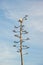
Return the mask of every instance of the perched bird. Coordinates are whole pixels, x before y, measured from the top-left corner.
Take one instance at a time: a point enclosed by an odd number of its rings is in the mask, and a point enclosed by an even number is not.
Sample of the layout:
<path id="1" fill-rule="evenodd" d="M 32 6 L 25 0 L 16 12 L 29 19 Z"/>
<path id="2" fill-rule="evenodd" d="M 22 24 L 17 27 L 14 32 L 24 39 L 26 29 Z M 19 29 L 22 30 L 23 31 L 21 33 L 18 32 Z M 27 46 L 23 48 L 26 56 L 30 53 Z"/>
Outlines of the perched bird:
<path id="1" fill-rule="evenodd" d="M 23 19 L 21 18 L 20 17 L 19 22 L 21 22 L 22 24 Z"/>

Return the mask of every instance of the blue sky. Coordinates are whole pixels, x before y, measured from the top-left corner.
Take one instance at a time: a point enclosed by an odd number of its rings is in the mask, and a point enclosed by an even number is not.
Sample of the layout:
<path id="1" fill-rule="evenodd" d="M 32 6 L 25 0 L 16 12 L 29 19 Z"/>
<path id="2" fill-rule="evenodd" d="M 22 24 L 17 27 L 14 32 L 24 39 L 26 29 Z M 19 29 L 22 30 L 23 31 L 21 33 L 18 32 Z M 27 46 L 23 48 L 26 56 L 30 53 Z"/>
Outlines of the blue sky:
<path id="1" fill-rule="evenodd" d="M 16 65 L 20 64 L 20 55 L 15 51 L 18 49 L 14 48 L 13 47 L 13 43 L 14 45 L 13 41 L 15 40 L 14 33 L 11 31 L 13 30 L 15 25 L 18 25 L 19 26 L 18 20 L 20 17 L 24 17 L 27 13 L 29 15 L 28 20 L 23 23 L 25 26 L 25 30 L 26 28 L 28 32 L 29 30 L 29 34 L 28 37 L 30 37 L 30 40 L 25 43 L 30 46 L 29 50 L 28 51 L 29 54 L 26 56 L 24 56 L 24 64 L 27 65 L 43 65 L 43 0 L 0 0 L 0 65 Z"/>

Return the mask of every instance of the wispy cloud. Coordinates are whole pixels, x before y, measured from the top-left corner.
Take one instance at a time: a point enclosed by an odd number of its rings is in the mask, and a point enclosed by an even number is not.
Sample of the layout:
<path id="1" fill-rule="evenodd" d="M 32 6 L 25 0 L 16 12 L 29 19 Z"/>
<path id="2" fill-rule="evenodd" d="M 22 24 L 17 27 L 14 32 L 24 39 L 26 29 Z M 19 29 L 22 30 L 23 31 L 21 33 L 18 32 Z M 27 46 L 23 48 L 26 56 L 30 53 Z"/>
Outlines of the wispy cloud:
<path id="1" fill-rule="evenodd" d="M 43 25 L 42 24 L 43 24 L 43 19 L 42 19 L 42 22 L 40 22 L 41 21 L 39 17 L 40 16 L 43 17 L 43 9 L 42 10 L 43 2 L 37 2 L 37 4 L 35 2 L 32 3 L 32 6 L 31 3 L 30 3 L 31 6 L 29 7 L 29 4 L 25 5 L 26 3 L 24 3 L 25 6 L 22 5 L 22 7 L 20 8 L 19 4 L 17 8 L 16 4 L 15 5 L 14 4 L 11 6 L 11 4 L 10 5 L 8 3 L 5 2 L 3 3 L 2 8 L 4 10 L 4 15 L 6 18 L 8 18 L 8 19 L 12 19 L 12 20 L 18 20 L 20 17 L 24 16 L 25 14 L 29 14 L 30 18 L 32 18 L 33 21 L 30 21 L 30 24 L 31 24 L 31 22 L 32 22 L 32 26 L 34 26 L 34 27 L 36 30 L 39 30 L 39 31 L 43 32 Z M 35 22 L 34 17 L 37 17 L 39 19 L 37 20 Z M 27 7 L 26 9 L 25 7 Z M 31 8 L 31 7 L 33 7 Z M 21 9 L 23 9 L 21 10 Z M 26 11 L 27 10 L 27 11 Z"/>
<path id="2" fill-rule="evenodd" d="M 37 21 L 33 20 L 35 21 L 31 22 L 30 26 L 31 26 L 35 29 L 40 32 L 43 32 L 43 22 L 39 21 L 41 20 L 35 20 Z"/>
<path id="3" fill-rule="evenodd" d="M 7 42 L 1 42 L 0 47 L 1 48 L 0 51 L 0 61 L 5 59 L 12 58 L 16 58 L 18 56 L 16 55 L 14 54 L 16 53 L 12 54 L 14 53 L 9 50 L 12 50 L 12 46 L 11 48 L 7 45 L 9 44 L 4 44 Z M 3 45 L 2 46 L 2 44 L 3 44 Z M 14 49 L 14 51 L 15 51 L 15 50 Z"/>

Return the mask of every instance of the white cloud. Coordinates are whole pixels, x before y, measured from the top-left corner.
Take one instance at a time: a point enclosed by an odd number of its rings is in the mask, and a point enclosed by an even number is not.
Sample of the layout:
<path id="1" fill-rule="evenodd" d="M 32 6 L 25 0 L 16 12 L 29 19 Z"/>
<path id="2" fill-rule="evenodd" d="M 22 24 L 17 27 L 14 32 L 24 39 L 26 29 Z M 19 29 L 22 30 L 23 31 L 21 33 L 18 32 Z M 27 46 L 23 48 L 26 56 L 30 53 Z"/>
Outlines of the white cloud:
<path id="1" fill-rule="evenodd" d="M 33 20 L 35 21 L 31 22 L 30 26 L 31 26 L 36 30 L 40 32 L 43 32 L 43 22 L 40 22 L 40 20 L 38 21 Z"/>
<path id="2" fill-rule="evenodd" d="M 0 45 L 0 61 L 11 58 L 16 58 L 17 56 L 17 54 L 13 52 L 13 50 L 10 46 L 9 48 L 7 44 L 6 43 L 8 42 L 2 42 Z M 15 49 L 14 50 L 15 52 Z M 11 50 L 12 50 L 12 51 L 11 52 Z"/>
<path id="3" fill-rule="evenodd" d="M 11 6 L 11 4 L 10 5 L 8 3 L 5 3 L 5 2 L 3 3 L 2 8 L 4 10 L 4 14 L 6 18 L 8 18 L 14 20 L 15 19 L 15 20 L 18 20 L 20 17 L 22 17 L 25 13 L 28 13 L 30 17 L 31 18 L 33 19 L 33 22 L 32 21 L 29 21 L 32 22 L 32 25 L 36 30 L 39 30 L 40 32 L 43 32 L 43 19 L 42 19 L 42 22 L 40 20 L 39 16 L 43 16 L 43 7 L 42 6 L 43 6 L 43 2 L 37 2 L 37 3 L 35 3 L 33 2 L 32 7 L 30 8 L 30 11 L 28 6 L 30 5 L 27 3 L 27 5 L 25 7 L 27 7 L 27 8 L 24 8 L 24 6 L 23 6 L 22 11 L 20 10 L 21 8 L 19 6 L 18 7 L 16 5 L 14 6 L 14 4 Z M 34 20 L 34 17 L 38 17 L 39 20 Z M 12 8 L 12 7 L 14 7 Z M 24 10 L 24 9 L 26 9 Z M 36 21 L 38 21 L 36 22 Z M 26 4 L 26 3 L 25 3 Z M 20 9 L 19 8 L 20 8 Z M 35 21 L 35 22 L 34 21 Z M 39 21 L 40 21 L 40 22 Z M 31 23 L 30 24 L 31 24 Z"/>
<path id="4" fill-rule="evenodd" d="M 42 9 L 43 5 L 43 2 L 30 2 L 30 5 L 28 1 L 27 0 L 24 4 L 23 2 L 21 6 L 20 4 L 18 5 L 17 5 L 13 3 L 11 6 L 11 4 L 7 4 L 9 3 L 5 1 L 3 2 L 2 3 L 2 4 L 0 8 L 4 10 L 5 17 L 12 19 L 18 18 L 28 13 L 29 15 L 30 17 L 30 15 L 34 16 L 39 15 L 43 15 L 43 7 Z M 11 2 L 10 1 L 10 3 L 11 3 Z M 27 4 L 27 5 L 26 6 L 26 4 Z M 24 7 L 24 5 L 25 5 L 25 6 Z M 29 8 L 29 6 L 30 6 L 30 7 Z"/>

